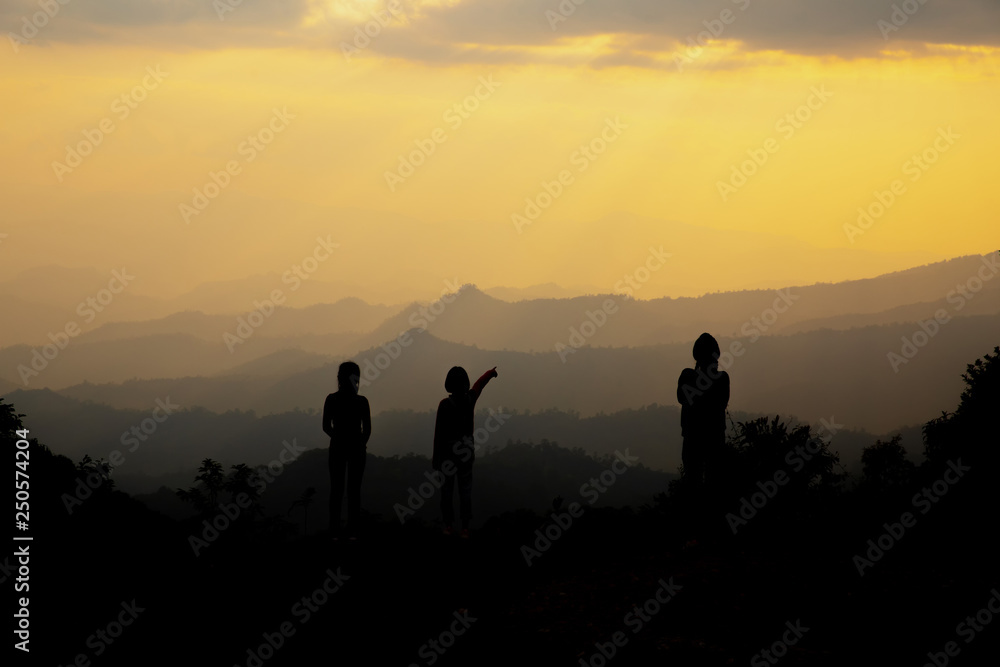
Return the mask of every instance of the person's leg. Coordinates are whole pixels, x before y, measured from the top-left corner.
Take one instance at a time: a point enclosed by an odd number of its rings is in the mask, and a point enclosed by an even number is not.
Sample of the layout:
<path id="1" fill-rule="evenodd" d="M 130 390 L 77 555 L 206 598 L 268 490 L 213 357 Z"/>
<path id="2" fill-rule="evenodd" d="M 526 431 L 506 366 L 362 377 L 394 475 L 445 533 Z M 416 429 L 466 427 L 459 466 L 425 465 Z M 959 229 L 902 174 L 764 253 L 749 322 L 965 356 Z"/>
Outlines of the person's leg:
<path id="1" fill-rule="evenodd" d="M 706 438 L 705 447 L 705 453 L 703 459 L 704 482 L 707 491 L 714 491 L 719 484 L 720 470 L 720 462 L 725 444 L 725 435 L 724 431 L 717 434 L 713 434 L 711 438 Z"/>
<path id="2" fill-rule="evenodd" d="M 468 529 L 472 518 L 471 505 L 472 471 L 471 466 L 464 470 L 460 470 L 457 474 L 458 479 L 460 510 L 460 517 L 463 529 Z"/>
<path id="3" fill-rule="evenodd" d="M 683 439 L 682 449 L 683 479 L 686 493 L 682 498 L 682 503 L 685 509 L 681 523 L 682 529 L 687 538 L 691 538 L 695 535 L 700 535 L 704 520 L 705 513 L 704 500 L 704 443 L 694 437 L 687 437 Z"/>
<path id="4" fill-rule="evenodd" d="M 440 490 L 441 492 L 441 511 L 443 524 L 446 529 L 450 528 L 454 522 L 453 494 L 455 482 L 455 475 L 446 475 Z"/>
<path id="5" fill-rule="evenodd" d="M 362 481 L 367 455 L 366 449 L 361 448 L 351 453 L 348 460 L 347 475 L 348 531 L 355 536 L 359 533 L 360 526 L 360 502 Z"/>
<path id="6" fill-rule="evenodd" d="M 704 469 L 704 499 L 703 504 L 706 511 L 710 514 L 709 521 L 725 515 L 726 473 L 725 431 L 720 431 L 706 442 L 707 447 L 703 465 Z"/>
<path id="7" fill-rule="evenodd" d="M 346 458 L 341 448 L 331 446 L 329 452 L 329 467 L 331 487 L 329 502 L 329 528 L 332 536 L 338 536 L 340 531 L 341 507 L 344 493 Z"/>

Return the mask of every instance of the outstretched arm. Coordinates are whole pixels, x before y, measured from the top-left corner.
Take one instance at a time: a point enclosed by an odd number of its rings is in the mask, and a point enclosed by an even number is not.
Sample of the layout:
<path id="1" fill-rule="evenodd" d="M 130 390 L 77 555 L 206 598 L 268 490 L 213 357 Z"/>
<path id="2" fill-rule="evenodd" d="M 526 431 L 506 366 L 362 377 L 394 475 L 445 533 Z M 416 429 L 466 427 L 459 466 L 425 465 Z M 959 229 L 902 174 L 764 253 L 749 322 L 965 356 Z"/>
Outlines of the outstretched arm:
<path id="1" fill-rule="evenodd" d="M 323 412 L 323 430 L 329 437 L 333 438 L 334 436 L 332 425 L 333 410 L 332 409 L 333 395 L 331 394 L 325 400 Z"/>
<path id="2" fill-rule="evenodd" d="M 360 397 L 362 401 L 362 410 L 361 414 L 362 428 L 362 433 L 361 438 L 363 447 L 366 446 L 372 433 L 370 407 L 368 400 L 364 397 Z"/>
<path id="3" fill-rule="evenodd" d="M 470 394 L 472 398 L 473 402 L 477 401 L 481 393 L 490 379 L 498 376 L 498 374 L 495 367 L 494 367 L 485 373 L 478 379 L 470 390 Z"/>

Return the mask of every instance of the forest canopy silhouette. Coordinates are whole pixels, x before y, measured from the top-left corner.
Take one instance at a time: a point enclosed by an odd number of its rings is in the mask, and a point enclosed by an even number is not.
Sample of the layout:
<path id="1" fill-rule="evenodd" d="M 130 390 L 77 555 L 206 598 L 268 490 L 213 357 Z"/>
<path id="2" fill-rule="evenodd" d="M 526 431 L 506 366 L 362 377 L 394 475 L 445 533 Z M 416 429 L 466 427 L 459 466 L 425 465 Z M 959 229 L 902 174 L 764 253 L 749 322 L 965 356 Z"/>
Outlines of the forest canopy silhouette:
<path id="1" fill-rule="evenodd" d="M 599 503 L 590 503 L 580 484 L 595 483 L 614 462 L 549 443 L 513 443 L 482 452 L 483 522 L 473 541 L 461 546 L 460 576 L 437 579 L 457 547 L 434 531 L 434 513 L 414 511 L 402 521 L 388 511 L 363 515 L 372 538 L 349 550 L 330 552 L 315 531 L 323 523 L 324 470 L 314 450 L 272 472 L 206 458 L 188 488 L 175 491 L 178 501 L 192 510 L 187 518 L 170 518 L 116 489 L 106 462 L 85 457 L 76 464 L 30 439 L 34 504 L 45 530 L 38 569 L 47 582 L 37 595 L 35 623 L 58 623 L 65 631 L 36 650 L 65 665 L 87 646 L 103 646 L 111 663 L 155 647 L 163 661 L 190 654 L 172 638 L 181 631 L 202 659 L 249 665 L 261 636 L 277 624 L 288 603 L 322 583 L 320 575 L 336 562 L 349 577 L 329 605 L 313 612 L 321 621 L 302 626 L 268 664 L 291 664 L 341 631 L 366 644 L 378 659 L 407 659 L 438 625 L 438 614 L 456 606 L 476 609 L 483 619 L 448 659 L 477 655 L 488 645 L 496 664 L 526 651 L 552 658 L 589 652 L 583 615 L 611 636 L 622 601 L 640 601 L 655 592 L 657 579 L 673 576 L 680 592 L 629 646 L 630 661 L 653 657 L 669 645 L 671 654 L 709 663 L 700 641 L 727 653 L 754 652 L 760 631 L 779 619 L 803 617 L 811 632 L 801 651 L 789 646 L 787 664 L 836 664 L 863 649 L 868 657 L 920 660 L 965 612 L 973 613 L 996 583 L 989 516 L 999 508 L 990 486 L 997 459 L 995 411 L 1000 399 L 1000 349 L 968 363 L 957 407 L 924 424 L 924 457 L 913 463 L 895 440 L 873 442 L 863 450 L 861 474 L 848 476 L 818 430 L 774 416 L 737 422 L 726 441 L 720 494 L 705 505 L 680 479 L 637 466 L 622 473 Z M 418 485 L 430 462 L 426 456 L 370 456 L 366 500 L 384 495 L 406 506 L 408 486 Z M 116 645 L 86 642 L 98 620 L 133 598 L 144 611 Z M 424 613 L 393 629 L 393 642 L 382 641 L 388 628 L 365 620 L 401 611 L 403 589 L 423 601 Z M 13 445 L 25 417 L 0 398 L 3 437 Z M 961 650 L 984 657 L 997 643 L 985 636 Z M 56 600 L 82 600 L 94 611 L 89 617 Z M 605 599 L 604 612 L 572 601 Z M 755 619 L 744 616 L 742 599 L 754 600 Z M 493 642 L 520 631 L 517 647 Z M 83 498 L 77 496 L 96 477 L 102 481 Z M 953 594 L 958 583 L 982 595 Z M 94 572 L 106 572 L 99 587 L 92 585 Z M 907 642 L 884 642 L 887 631 Z M 835 621 L 850 632 L 823 629 Z M 573 502 L 583 508 L 576 517 L 568 512 Z M 526 564 L 521 547 L 533 554 Z"/>

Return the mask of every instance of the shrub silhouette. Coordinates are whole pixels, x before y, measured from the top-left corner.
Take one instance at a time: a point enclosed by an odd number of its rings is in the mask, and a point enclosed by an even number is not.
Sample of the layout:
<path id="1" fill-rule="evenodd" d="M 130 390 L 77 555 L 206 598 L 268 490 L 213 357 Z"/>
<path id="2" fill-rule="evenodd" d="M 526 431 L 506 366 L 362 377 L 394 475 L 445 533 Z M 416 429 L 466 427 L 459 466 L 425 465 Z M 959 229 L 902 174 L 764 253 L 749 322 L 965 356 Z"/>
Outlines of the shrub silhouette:
<path id="1" fill-rule="evenodd" d="M 901 443 L 901 436 L 897 435 L 885 442 L 878 440 L 874 444 L 864 448 L 862 454 L 862 475 L 859 487 L 860 491 L 882 496 L 899 494 L 913 482 L 915 465 L 906 458 L 906 452 Z"/>
<path id="2" fill-rule="evenodd" d="M 924 454 L 928 462 L 939 465 L 960 457 L 971 464 L 995 468 L 998 457 L 996 442 L 996 424 L 997 408 L 1000 404 L 1000 346 L 995 346 L 993 355 L 987 354 L 968 365 L 962 379 L 966 386 L 961 396 L 959 405 L 954 413 L 943 412 L 941 416 L 926 423 L 923 430 L 925 448 Z"/>
<path id="3" fill-rule="evenodd" d="M 202 515 L 218 512 L 222 494 L 228 494 L 228 501 L 233 503 L 240 494 L 245 494 L 249 499 L 250 505 L 246 510 L 252 514 L 262 514 L 263 510 L 259 506 L 260 492 L 256 484 L 257 474 L 255 470 L 243 463 L 231 465 L 231 472 L 226 476 L 222 464 L 210 458 L 205 458 L 198 470 L 199 474 L 195 478 L 195 485 L 187 489 L 177 489 L 176 494 L 185 502 L 189 503 Z M 239 506 L 247 505 L 246 499 Z"/>
<path id="4" fill-rule="evenodd" d="M 314 502 L 316 491 L 315 487 L 310 487 L 306 488 L 302 495 L 292 503 L 288 511 L 289 515 L 296 507 L 302 507 L 303 511 L 303 534 L 308 534 L 308 514 L 309 506 Z"/>

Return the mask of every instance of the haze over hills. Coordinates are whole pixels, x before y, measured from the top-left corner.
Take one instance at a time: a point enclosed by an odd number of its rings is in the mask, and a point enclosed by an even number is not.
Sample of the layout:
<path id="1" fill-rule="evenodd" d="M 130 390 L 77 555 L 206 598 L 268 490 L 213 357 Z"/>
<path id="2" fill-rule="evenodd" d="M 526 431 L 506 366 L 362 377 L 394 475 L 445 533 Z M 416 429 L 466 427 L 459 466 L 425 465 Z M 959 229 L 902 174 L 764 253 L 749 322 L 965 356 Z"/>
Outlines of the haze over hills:
<path id="1" fill-rule="evenodd" d="M 869 315 L 869 324 L 893 323 L 931 317 L 937 308 L 946 308 L 952 316 L 1000 312 L 1000 281 L 981 283 L 981 291 L 966 298 L 955 291 L 984 267 L 984 258 L 972 256 L 864 280 L 786 288 L 782 290 L 760 290 L 711 294 L 695 298 L 632 299 L 619 295 L 599 295 L 556 300 L 550 299 L 506 303 L 492 299 L 475 288 L 465 287 L 451 303 L 441 305 L 440 312 L 421 310 L 419 303 L 403 309 L 368 337 L 373 343 L 392 338 L 399 332 L 414 326 L 425 328 L 442 339 L 489 348 L 534 351 L 552 350 L 557 342 L 566 343 L 571 327 L 579 328 L 588 318 L 587 313 L 602 311 L 608 298 L 612 299 L 606 323 L 586 338 L 592 345 L 647 345 L 695 339 L 703 330 L 729 336 L 780 333 L 783 329 L 806 330 L 830 326 L 831 322 L 817 322 L 816 326 L 792 328 L 804 321 Z M 913 305 L 909 310 L 878 317 L 874 315 L 899 308 L 902 304 Z M 772 308 L 774 319 L 761 321 L 763 315 Z M 929 295 L 937 299 L 927 305 Z M 964 308 L 975 300 L 975 308 Z M 953 301 L 945 304 L 950 293 Z"/>
<path id="2" fill-rule="evenodd" d="M 993 269 L 988 257 L 970 256 L 859 281 L 788 288 L 711 294 L 696 298 L 643 300 L 621 295 L 596 295 L 559 299 L 499 300 L 468 284 L 435 302 L 397 306 L 372 305 L 355 298 L 300 308 L 260 306 L 261 310 L 226 315 L 183 312 L 138 322 L 107 322 L 77 336 L 37 375 L 22 376 L 40 344 L 0 347 L 0 378 L 18 386 L 63 388 L 83 382 L 119 382 L 130 379 L 173 378 L 237 373 L 240 366 L 283 350 L 296 350 L 316 356 L 298 355 L 297 368 L 354 355 L 396 339 L 404 331 L 417 327 L 442 340 L 494 350 L 549 352 L 580 345 L 626 347 L 691 341 L 704 330 L 723 336 L 753 339 L 762 335 L 922 321 L 943 310 L 954 319 L 1000 312 L 1000 281 L 980 281 L 976 273 Z"/>
<path id="3" fill-rule="evenodd" d="M 587 294 L 601 293 L 601 289 L 594 286 L 580 286 L 566 287 L 553 283 L 546 283 L 522 288 L 510 287 L 494 287 L 482 290 L 488 295 L 501 301 L 512 302 L 534 299 L 553 299 L 570 298 Z"/>
<path id="4" fill-rule="evenodd" d="M 283 306 L 256 314 L 185 311 L 133 321 L 95 321 L 95 327 L 75 337 L 24 384 L 19 368 L 29 366 L 39 344 L 0 347 L 0 393 L 25 406 L 51 442 L 75 456 L 111 451 L 128 425 L 143 421 L 161 400 L 180 406 L 185 417 L 170 420 L 156 433 L 163 446 L 132 460 L 133 483 L 146 490 L 158 473 L 187 474 L 207 451 L 240 460 L 266 456 L 277 436 L 297 435 L 312 448 L 325 446 L 315 422 L 324 397 L 335 388 L 336 365 L 348 357 L 362 365 L 362 387 L 387 439 L 372 444 L 384 455 L 424 450 L 433 409 L 444 394 L 443 379 L 449 367 L 461 364 L 473 377 L 496 365 L 502 380 L 491 385 L 479 408 L 520 415 L 502 437 L 529 440 L 553 439 L 603 455 L 616 437 L 596 420 L 606 418 L 656 469 L 675 470 L 680 443 L 676 425 L 676 378 L 681 368 L 691 365 L 691 342 L 702 330 L 714 333 L 724 351 L 723 364 L 732 376 L 732 416 L 775 415 L 817 425 L 824 419 L 855 435 L 842 438 L 846 464 L 876 437 L 903 428 L 910 453 L 920 449 L 919 425 L 938 415 L 960 390 L 965 364 L 995 347 L 1000 329 L 1000 280 L 993 282 L 996 255 L 964 257 L 863 280 L 785 288 L 709 294 L 696 298 L 643 299 L 611 294 L 514 300 L 518 297 L 561 292 L 559 286 L 484 291 L 468 284 L 436 301 L 387 306 L 350 298 L 298 308 Z M 40 300 L 51 318 L 64 303 Z M 225 301 L 228 288 L 202 291 Z M 75 273 L 83 285 L 91 273 Z"/>
<path id="5" fill-rule="evenodd" d="M 45 371 L 43 386 L 62 387 L 86 380 L 94 382 L 119 382 L 130 378 L 181 377 L 188 375 L 210 375 L 233 370 L 250 361 L 284 349 L 296 349 L 324 356 L 349 354 L 362 346 L 362 332 L 369 331 L 398 308 L 367 304 L 357 299 L 344 299 L 332 304 L 320 304 L 300 309 L 280 307 L 274 309 L 262 331 L 251 328 L 239 329 L 241 318 L 245 323 L 247 313 L 236 315 L 209 315 L 199 312 L 183 312 L 152 320 L 133 322 L 111 322 L 76 336 Z M 23 344 L 0 348 L 0 369 L 30 364 L 33 347 Z M 12 376 L 0 370 L 0 377 L 25 386 L 19 372 Z M 253 333 L 229 345 L 224 337 L 226 333 L 239 337 L 247 330 Z M 35 385 L 30 375 L 27 386 Z"/>
<path id="6" fill-rule="evenodd" d="M 132 236 L 132 215 L 121 221 L 122 200 L 136 197 L 122 192 L 113 204 L 100 197 L 76 201 L 74 214 L 94 231 L 94 239 L 76 243 L 69 256 L 84 256 L 100 268 L 24 265 L 22 256 L 11 256 L 1 269 L 0 292 L 35 305 L 55 306 L 73 317 L 77 304 L 106 286 L 114 269 L 136 276 L 107 314 L 113 320 L 149 319 L 187 310 L 217 313 L 240 313 L 275 289 L 283 290 L 290 306 L 301 307 L 355 296 L 371 303 L 395 304 L 436 298 L 451 285 L 473 282 L 506 298 L 570 297 L 592 292 L 611 292 L 619 279 L 643 265 L 651 247 L 671 255 L 666 266 L 651 277 L 636 297 L 688 296 L 753 287 L 770 289 L 833 280 L 858 279 L 942 259 L 929 253 L 872 251 L 859 248 L 823 249 L 793 238 L 760 232 L 715 229 L 618 212 L 593 221 L 568 222 L 542 219 L 518 234 L 508 220 L 427 222 L 397 215 L 353 209 L 336 209 L 297 202 L 263 200 L 234 191 L 212 212 L 220 217 L 214 226 L 198 228 L 195 243 L 190 229 L 175 229 L 151 247 L 134 248 L 128 255 L 112 254 L 99 238 Z M 58 237 L 59 219 L 42 216 L 21 232 L 23 244 L 36 235 L 51 245 L 50 237 Z M 173 210 L 180 193 L 169 193 L 129 203 L 136 211 Z M 560 260 L 537 262 L 533 252 L 548 243 L 565 244 L 564 238 L 573 238 L 573 251 Z M 246 229 L 245 219 L 269 214 L 272 219 L 297 219 L 296 232 L 290 236 L 278 224 Z M 308 273 L 292 271 L 312 257 L 318 239 L 338 245 Z M 415 259 L 411 250 L 436 233 L 449 240 L 431 253 Z M 378 272 L 366 252 L 373 234 L 378 240 Z M 239 251 L 243 238 L 262 244 L 254 250 Z M 238 239 L 224 223 L 230 219 L 242 232 Z M 177 265 L 201 267 L 198 272 L 177 272 Z M 735 273 L 733 266 L 754 266 L 753 272 Z M 512 284 L 511 267 L 518 267 L 518 284 Z M 490 245 L 483 246 L 481 234 L 489 233 Z"/>
<path id="7" fill-rule="evenodd" d="M 136 292 L 142 289 L 140 278 L 123 287 L 116 280 L 109 290 L 112 273 L 88 269 L 68 269 L 60 267 L 45 267 L 24 272 L 12 280 L 0 283 L 0 307 L 18 317 L 5 321 L 0 331 L 0 347 L 21 343 L 36 345 L 48 343 L 47 334 L 65 330 L 67 323 L 75 323 L 85 333 L 101 330 L 92 340 L 131 337 L 145 334 L 182 333 L 215 338 L 240 315 L 245 315 L 270 299 L 273 290 L 281 290 L 283 314 L 274 318 L 273 329 L 292 332 L 299 327 L 310 333 L 369 331 L 400 307 L 370 304 L 351 296 L 351 286 L 311 280 L 296 280 L 294 290 L 277 275 L 260 275 L 241 280 L 207 283 L 192 291 L 170 299 L 145 296 Z M 126 267 L 124 277 L 133 275 Z"/>
<path id="8" fill-rule="evenodd" d="M 840 423 L 878 433 L 936 417 L 943 396 L 955 394 L 968 359 L 989 351 L 995 344 L 1000 315 L 957 318 L 941 327 L 935 337 L 895 371 L 887 356 L 889 352 L 901 353 L 902 337 L 912 338 L 917 329 L 912 323 L 837 331 L 821 331 L 785 336 L 763 336 L 753 343 L 743 338 L 744 352 L 728 367 L 733 379 L 732 409 L 750 412 L 793 414 L 808 422 L 833 415 Z M 363 389 L 375 412 L 394 409 L 424 410 L 434 406 L 442 393 L 443 376 L 451 365 L 463 365 L 473 376 L 497 364 L 506 380 L 490 390 L 487 405 L 521 410 L 570 409 L 588 415 L 657 403 L 675 405 L 676 374 L 690 363 L 690 342 L 631 348 L 583 348 L 567 356 L 564 364 L 556 352 L 536 353 L 484 350 L 440 340 L 427 333 L 411 332 L 412 344 L 400 347 L 394 360 L 381 345 L 353 356 L 362 365 Z M 317 408 L 335 385 L 336 363 L 282 373 L 265 360 L 266 374 L 134 380 L 118 384 L 80 384 L 61 390 L 64 395 L 124 408 L 146 409 L 165 396 L 185 406 L 201 406 L 216 411 L 252 409 L 262 414 Z M 724 349 L 732 339 L 719 337 Z"/>
<path id="9" fill-rule="evenodd" d="M 398 311 L 400 307 L 368 304 L 356 298 L 345 298 L 329 304 L 318 304 L 301 308 L 277 307 L 272 314 L 267 315 L 267 327 L 263 334 L 273 337 L 288 336 L 292 337 L 304 334 L 344 334 L 369 332 Z M 205 340 L 219 341 L 223 331 L 236 329 L 238 316 L 245 317 L 253 308 L 233 313 L 209 315 L 199 311 L 187 311 L 172 314 L 160 319 L 137 322 L 113 322 L 99 327 L 84 337 L 89 342 L 130 338 L 148 335 L 180 333 L 192 335 Z"/>
<path id="10" fill-rule="evenodd" d="M 842 330 L 857 327 L 908 322 L 918 322 L 926 320 L 933 314 L 943 310 L 949 318 L 976 315 L 987 315 L 1000 312 L 1000 285 L 989 283 L 972 299 L 960 299 L 957 293 L 953 294 L 950 302 L 947 297 L 932 302 L 914 303 L 874 313 L 849 314 L 806 320 L 785 326 L 775 324 L 775 333 L 788 334 L 828 328 Z M 962 305 L 961 310 L 955 310 L 956 303 Z"/>

